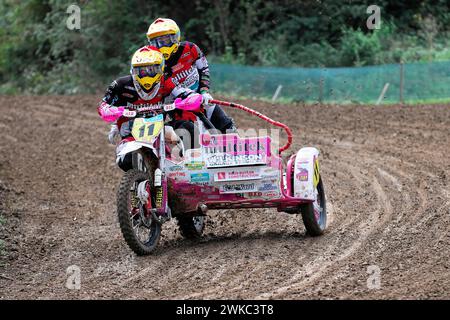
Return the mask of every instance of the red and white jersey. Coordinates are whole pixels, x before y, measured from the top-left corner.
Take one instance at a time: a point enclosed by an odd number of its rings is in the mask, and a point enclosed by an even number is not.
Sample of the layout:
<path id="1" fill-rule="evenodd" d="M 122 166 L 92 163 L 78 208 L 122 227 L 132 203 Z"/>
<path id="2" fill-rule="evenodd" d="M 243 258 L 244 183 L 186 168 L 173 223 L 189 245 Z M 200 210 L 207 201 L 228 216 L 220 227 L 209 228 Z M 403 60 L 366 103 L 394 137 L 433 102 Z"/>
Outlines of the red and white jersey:
<path id="1" fill-rule="evenodd" d="M 185 87 L 197 92 L 208 91 L 209 89 L 210 76 L 208 63 L 206 58 L 198 46 L 190 42 L 185 41 L 180 43 L 178 50 L 166 61 L 165 74 L 166 78 L 170 78 L 175 86 Z"/>

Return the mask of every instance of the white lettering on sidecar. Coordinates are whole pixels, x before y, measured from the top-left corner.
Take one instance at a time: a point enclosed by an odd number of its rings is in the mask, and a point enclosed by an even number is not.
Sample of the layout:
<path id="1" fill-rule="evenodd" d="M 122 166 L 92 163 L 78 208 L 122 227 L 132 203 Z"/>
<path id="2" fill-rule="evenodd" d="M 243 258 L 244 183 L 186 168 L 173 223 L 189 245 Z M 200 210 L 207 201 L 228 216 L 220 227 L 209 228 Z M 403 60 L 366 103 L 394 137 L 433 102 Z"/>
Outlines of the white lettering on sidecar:
<path id="1" fill-rule="evenodd" d="M 234 155 L 222 153 L 216 153 L 218 154 L 207 155 L 205 161 L 207 168 L 217 167 L 232 166 L 249 165 L 266 164 L 266 156 L 261 154 L 247 155 Z"/>

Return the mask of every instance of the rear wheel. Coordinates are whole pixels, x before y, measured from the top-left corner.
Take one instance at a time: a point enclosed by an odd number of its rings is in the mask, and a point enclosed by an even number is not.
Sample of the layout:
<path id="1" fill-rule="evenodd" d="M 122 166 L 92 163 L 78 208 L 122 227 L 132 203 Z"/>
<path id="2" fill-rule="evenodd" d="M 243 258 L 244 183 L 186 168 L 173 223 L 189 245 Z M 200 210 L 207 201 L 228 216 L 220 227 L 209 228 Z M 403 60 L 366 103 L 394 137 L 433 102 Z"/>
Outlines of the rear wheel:
<path id="1" fill-rule="evenodd" d="M 191 239 L 198 239 L 202 236 L 205 225 L 205 216 L 197 216 L 193 217 L 178 217 L 178 224 L 181 234 L 184 238 Z"/>
<path id="2" fill-rule="evenodd" d="M 153 251 L 159 242 L 161 231 L 161 225 L 153 219 L 151 213 L 146 211 L 145 206 L 138 197 L 138 184 L 149 179 L 148 173 L 141 171 L 133 170 L 126 171 L 121 181 L 117 197 L 117 209 L 120 227 L 125 240 L 129 247 L 138 255 L 148 255 Z"/>
<path id="3" fill-rule="evenodd" d="M 316 196 L 316 200 L 311 203 L 307 203 L 300 206 L 300 210 L 304 224 L 308 234 L 312 236 L 318 236 L 323 234 L 326 227 L 327 216 L 326 211 L 326 204 L 325 193 L 323 183 L 321 177 L 315 191 Z"/>

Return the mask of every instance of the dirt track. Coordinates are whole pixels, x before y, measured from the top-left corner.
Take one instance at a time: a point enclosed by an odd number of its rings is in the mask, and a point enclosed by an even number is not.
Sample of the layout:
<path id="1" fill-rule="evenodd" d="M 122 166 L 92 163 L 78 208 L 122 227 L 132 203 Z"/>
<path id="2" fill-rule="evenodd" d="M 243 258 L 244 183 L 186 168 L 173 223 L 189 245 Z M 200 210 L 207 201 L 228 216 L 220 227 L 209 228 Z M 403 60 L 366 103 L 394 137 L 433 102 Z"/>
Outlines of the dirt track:
<path id="1" fill-rule="evenodd" d="M 203 240 L 198 243 L 183 240 L 172 221 L 164 225 L 161 243 L 153 256 L 136 257 L 125 244 L 119 229 L 115 212 L 115 191 L 121 175 L 114 163 L 114 148 L 106 141 L 107 125 L 101 122 L 95 110 L 97 97 L 85 97 L 0 97 L 0 191 L 1 209 L 7 220 L 6 226 L 0 226 L 1 237 L 6 243 L 6 255 L 0 258 L 0 298 L 65 298 L 143 298 L 147 299 L 198 298 L 270 298 L 278 299 L 349 298 L 450 298 L 450 106 L 380 107 L 348 106 L 276 106 L 248 101 L 243 103 L 290 125 L 295 133 L 293 151 L 305 145 L 316 145 L 321 151 L 321 167 L 328 199 L 329 221 L 327 233 L 318 239 L 305 236 L 301 218 L 269 210 L 211 211 Z M 67 277 L 66 270 L 71 264 L 81 268 L 81 290 L 68 290 L 65 286 Z M 380 267 L 380 289 L 368 289 L 368 268 L 374 265 Z M 257 127 L 261 122 L 231 111 L 240 127 Z"/>

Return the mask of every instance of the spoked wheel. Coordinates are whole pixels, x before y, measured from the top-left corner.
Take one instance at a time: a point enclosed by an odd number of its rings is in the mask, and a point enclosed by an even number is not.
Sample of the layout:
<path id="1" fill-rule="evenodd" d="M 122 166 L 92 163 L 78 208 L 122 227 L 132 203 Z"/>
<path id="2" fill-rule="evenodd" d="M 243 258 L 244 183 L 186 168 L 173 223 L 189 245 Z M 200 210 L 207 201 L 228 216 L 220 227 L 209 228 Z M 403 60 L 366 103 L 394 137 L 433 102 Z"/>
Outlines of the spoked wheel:
<path id="1" fill-rule="evenodd" d="M 312 236 L 318 236 L 323 234 L 326 227 L 327 216 L 326 209 L 326 201 L 324 188 L 321 177 L 315 191 L 316 199 L 313 203 L 309 203 L 301 205 L 300 209 L 302 216 L 303 221 L 308 234 Z"/>
<path id="2" fill-rule="evenodd" d="M 178 217 L 178 223 L 181 234 L 184 238 L 191 239 L 197 239 L 201 238 L 205 225 L 205 216 L 197 216 L 193 217 Z"/>
<path id="3" fill-rule="evenodd" d="M 125 173 L 120 184 L 117 199 L 117 206 L 119 222 L 122 233 L 127 244 L 137 255 L 148 255 L 153 251 L 159 242 L 161 231 L 161 225 L 153 219 L 151 213 L 145 209 L 145 205 L 140 199 L 138 195 L 138 187 L 140 183 L 148 180 L 148 173 L 135 170 L 130 170 Z"/>

